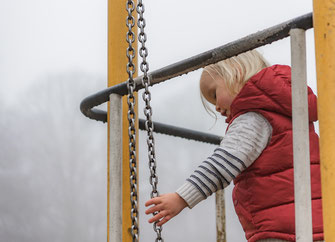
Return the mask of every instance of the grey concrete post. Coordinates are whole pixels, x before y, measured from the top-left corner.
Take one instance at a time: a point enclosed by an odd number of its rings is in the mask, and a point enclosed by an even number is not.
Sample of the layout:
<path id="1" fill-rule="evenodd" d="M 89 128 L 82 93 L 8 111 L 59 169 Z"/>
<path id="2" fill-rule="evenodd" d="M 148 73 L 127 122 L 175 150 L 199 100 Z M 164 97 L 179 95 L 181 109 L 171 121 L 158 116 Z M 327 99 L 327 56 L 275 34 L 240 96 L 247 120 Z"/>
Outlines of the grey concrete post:
<path id="1" fill-rule="evenodd" d="M 109 224 L 108 233 L 110 242 L 122 242 L 122 96 L 115 94 L 110 94 L 110 110 L 109 114 L 110 122 L 110 143 L 109 152 L 110 156 L 109 159 L 110 163 L 109 168 L 109 211 Z"/>
<path id="2" fill-rule="evenodd" d="M 310 164 L 309 141 L 308 105 L 307 92 L 306 55 L 305 30 L 299 29 L 293 29 L 290 31 L 291 41 L 291 51 L 292 73 L 292 105 L 293 127 L 293 142 L 294 164 L 294 176 L 295 210 L 296 242 L 313 242 L 312 233 L 311 195 Z"/>

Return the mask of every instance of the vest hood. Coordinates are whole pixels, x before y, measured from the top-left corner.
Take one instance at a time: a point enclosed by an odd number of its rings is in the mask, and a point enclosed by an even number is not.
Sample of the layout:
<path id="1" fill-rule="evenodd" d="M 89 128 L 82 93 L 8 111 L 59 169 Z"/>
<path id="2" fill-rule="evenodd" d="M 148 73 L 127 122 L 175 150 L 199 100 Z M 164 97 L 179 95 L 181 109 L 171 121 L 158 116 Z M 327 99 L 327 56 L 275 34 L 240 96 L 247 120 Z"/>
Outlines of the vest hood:
<path id="1" fill-rule="evenodd" d="M 250 78 L 233 101 L 231 105 L 231 115 L 225 120 L 228 124 L 236 114 L 242 112 L 252 111 L 256 109 L 260 109 L 277 113 L 285 116 L 292 117 L 292 106 L 291 83 L 291 69 L 289 66 L 281 65 L 275 65 L 263 69 L 258 73 Z M 317 121 L 317 99 L 312 90 L 308 86 L 308 100 L 309 122 Z"/>

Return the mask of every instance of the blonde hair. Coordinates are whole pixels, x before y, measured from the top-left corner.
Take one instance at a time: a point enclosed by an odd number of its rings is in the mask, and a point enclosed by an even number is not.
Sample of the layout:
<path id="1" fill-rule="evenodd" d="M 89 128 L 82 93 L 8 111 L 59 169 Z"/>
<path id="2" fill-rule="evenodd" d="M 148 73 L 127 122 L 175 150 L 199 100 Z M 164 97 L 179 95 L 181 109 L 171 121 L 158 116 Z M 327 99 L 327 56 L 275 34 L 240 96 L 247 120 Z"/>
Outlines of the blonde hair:
<path id="1" fill-rule="evenodd" d="M 237 95 L 240 91 L 246 82 L 253 76 L 263 69 L 269 66 L 269 64 L 261 54 L 256 50 L 252 50 L 240 54 L 236 56 L 232 57 L 210 65 L 205 67 L 203 71 L 208 73 L 214 80 L 216 75 L 222 78 L 225 83 L 228 90 L 232 95 Z M 216 116 L 214 111 L 210 109 L 201 92 L 200 93 L 202 102 L 207 112 Z"/>
<path id="2" fill-rule="evenodd" d="M 269 66 L 268 62 L 264 58 L 257 50 L 251 50 L 230 58 L 221 61 L 210 65 L 205 67 L 203 70 L 213 77 L 213 74 L 217 74 L 222 78 L 231 94 L 238 94 L 246 82 L 253 76 L 263 69 Z"/>

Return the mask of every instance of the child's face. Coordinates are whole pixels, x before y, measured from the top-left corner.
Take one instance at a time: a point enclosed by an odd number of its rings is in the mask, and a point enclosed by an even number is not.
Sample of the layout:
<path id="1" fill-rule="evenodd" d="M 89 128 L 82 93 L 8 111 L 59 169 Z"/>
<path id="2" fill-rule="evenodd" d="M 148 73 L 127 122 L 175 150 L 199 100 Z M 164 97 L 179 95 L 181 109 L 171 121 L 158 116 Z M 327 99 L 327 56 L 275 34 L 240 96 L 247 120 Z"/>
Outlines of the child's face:
<path id="1" fill-rule="evenodd" d="M 224 116 L 228 117 L 230 114 L 230 108 L 231 104 L 236 96 L 237 95 L 232 95 L 228 90 L 222 78 L 217 74 L 211 74 L 211 75 L 204 71 L 202 74 L 200 81 L 200 88 L 201 92 L 205 99 L 216 107 L 216 111 L 220 113 L 223 117 Z"/>

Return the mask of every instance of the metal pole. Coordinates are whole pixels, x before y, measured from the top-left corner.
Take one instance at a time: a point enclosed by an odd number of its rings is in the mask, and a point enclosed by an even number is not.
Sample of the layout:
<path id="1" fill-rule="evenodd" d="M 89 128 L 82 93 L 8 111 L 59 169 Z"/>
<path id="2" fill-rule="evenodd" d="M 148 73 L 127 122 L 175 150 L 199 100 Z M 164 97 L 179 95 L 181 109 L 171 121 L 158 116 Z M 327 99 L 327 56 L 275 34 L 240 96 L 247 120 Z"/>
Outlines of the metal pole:
<path id="1" fill-rule="evenodd" d="M 324 239 L 328 242 L 335 242 L 335 192 L 335 150 L 334 152 L 335 144 L 335 10 L 335 2 L 330 0 L 318 0 L 313 3 L 314 12 L 313 16 L 315 27 L 314 33 L 315 37 L 316 64 L 317 78 L 318 102 L 318 112 L 320 136 L 320 151 L 321 169 L 322 191 L 323 221 L 324 225 Z"/>
<path id="2" fill-rule="evenodd" d="M 110 106 L 109 119 L 110 131 L 112 134 L 109 138 L 109 151 L 110 156 L 109 159 L 110 163 L 108 168 L 109 200 L 109 215 L 110 221 L 108 231 L 109 229 L 109 236 L 108 241 L 113 242 L 122 242 L 122 96 L 115 94 L 110 94 Z"/>
<path id="3" fill-rule="evenodd" d="M 126 54 L 127 45 L 126 38 L 126 34 L 128 29 L 126 25 L 126 19 L 128 14 L 126 10 L 126 1 L 122 0 L 108 0 L 108 87 L 114 86 L 127 80 L 128 76 L 126 70 L 128 60 Z M 122 242 L 131 242 L 132 238 L 129 232 L 131 225 L 131 221 L 130 217 L 131 207 L 129 196 L 130 192 L 129 179 L 129 153 L 128 130 L 127 109 L 127 105 L 123 105 L 122 124 L 122 156 L 123 160 L 122 169 L 122 209 Z M 110 217 L 109 207 L 111 204 L 108 200 L 107 205 L 107 228 L 110 228 L 110 222 L 114 219 Z M 115 136 L 115 134 L 110 131 L 108 125 L 108 142 L 110 141 L 110 136 Z M 123 103 L 127 104 L 127 97 L 123 96 Z M 110 154 L 109 148 L 112 146 L 108 143 L 108 158 L 109 160 Z M 109 100 L 111 93 L 108 93 L 105 99 Z M 108 193 L 107 200 L 114 195 Z M 137 49 L 137 40 L 134 43 L 134 48 Z M 107 239 L 111 236 L 107 230 Z M 137 34 L 137 28 L 134 28 L 134 32 Z M 104 117 L 110 117 L 110 115 L 104 114 Z M 135 110 L 137 117 L 137 104 Z M 134 11 L 134 18 L 136 15 L 136 11 Z M 127 88 L 125 88 L 125 95 L 127 92 Z M 110 184 L 107 185 L 109 190 Z M 137 92 L 135 95 L 137 100 Z M 115 242 L 111 241 L 107 240 L 107 242 Z"/>
<path id="4" fill-rule="evenodd" d="M 220 190 L 215 193 L 216 210 L 216 224 L 217 242 L 226 242 L 226 229 L 225 210 L 225 203 L 224 190 Z"/>
<path id="5" fill-rule="evenodd" d="M 311 196 L 310 167 L 309 140 L 308 104 L 307 93 L 306 55 L 305 30 L 299 29 L 293 29 L 290 31 L 291 41 L 291 51 L 292 73 L 292 105 L 293 127 L 293 146 L 294 168 L 294 182 L 295 204 L 295 220 L 296 242 L 313 242 L 312 231 Z"/>

